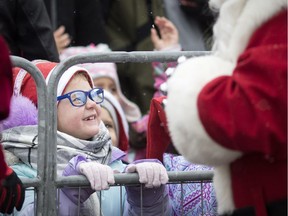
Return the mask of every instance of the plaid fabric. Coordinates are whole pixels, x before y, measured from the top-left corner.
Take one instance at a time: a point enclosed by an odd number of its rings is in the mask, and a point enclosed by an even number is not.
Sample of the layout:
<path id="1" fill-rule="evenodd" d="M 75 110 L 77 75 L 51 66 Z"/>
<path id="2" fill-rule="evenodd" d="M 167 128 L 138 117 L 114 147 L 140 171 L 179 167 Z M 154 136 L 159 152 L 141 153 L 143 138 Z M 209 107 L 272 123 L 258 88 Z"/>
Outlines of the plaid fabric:
<path id="1" fill-rule="evenodd" d="M 60 176 L 68 163 L 70 159 L 77 155 L 82 155 L 88 159 L 98 162 L 102 164 L 108 164 L 110 160 L 111 156 L 112 144 L 110 136 L 107 129 L 101 121 L 99 133 L 90 141 L 78 139 L 71 136 L 67 134 L 57 131 L 57 172 Z M 28 126 L 24 126 L 16 127 L 6 130 L 2 131 L 2 139 L 1 141 L 4 148 L 12 153 L 22 160 L 25 163 L 31 166 L 32 168 L 37 169 L 37 158 L 38 136 L 38 125 L 30 125 Z"/>

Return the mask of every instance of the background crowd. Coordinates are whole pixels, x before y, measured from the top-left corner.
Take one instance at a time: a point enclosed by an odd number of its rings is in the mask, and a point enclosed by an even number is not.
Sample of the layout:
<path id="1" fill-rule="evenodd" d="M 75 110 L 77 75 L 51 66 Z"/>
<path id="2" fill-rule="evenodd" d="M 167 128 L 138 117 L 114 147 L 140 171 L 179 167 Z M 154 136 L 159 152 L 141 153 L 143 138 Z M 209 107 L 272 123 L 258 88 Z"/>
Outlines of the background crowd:
<path id="1" fill-rule="evenodd" d="M 287 50 L 287 18 L 286 31 L 275 28 L 286 25 L 283 17 L 287 15 L 287 6 L 283 0 L 277 0 L 275 4 L 264 2 L 263 7 L 271 5 L 268 17 L 259 15 L 257 20 L 241 24 L 243 20 L 251 18 L 247 12 L 256 11 L 256 3 L 237 0 L 233 1 L 204 0 L 64 0 L 59 1 L 41 0 L 13 0 L 0 2 L 1 66 L 1 93 L 5 103 L 1 104 L 0 128 L 2 132 L 1 142 L 4 149 L 0 158 L 5 169 L 1 170 L 2 184 L 0 188 L 0 213 L 32 214 L 34 210 L 33 191 L 25 192 L 19 177 L 37 177 L 36 153 L 30 150 L 29 154 L 18 146 L 30 136 L 33 141 L 37 136 L 37 97 L 35 83 L 29 74 L 19 68 L 13 68 L 8 55 L 21 56 L 37 66 L 47 81 L 56 65 L 72 56 L 90 52 L 135 51 L 214 51 L 211 55 L 182 62 L 122 63 L 88 63 L 70 67 L 62 76 L 57 87 L 57 145 L 70 147 L 57 150 L 57 176 L 85 175 L 92 186 L 83 192 L 71 189 L 58 189 L 61 195 L 59 215 L 75 215 L 78 202 L 75 197 L 80 195 L 81 213 L 97 216 L 100 201 L 103 215 L 114 215 L 122 209 L 125 214 L 139 215 L 139 190 L 135 187 L 126 187 L 122 205 L 114 196 L 120 193 L 118 188 L 108 188 L 114 181 L 113 172 L 138 172 L 141 183 L 145 184 L 144 213 L 159 214 L 158 204 L 165 205 L 165 215 L 199 215 L 201 211 L 206 215 L 218 215 L 227 215 L 235 211 L 235 215 L 245 215 L 252 211 L 248 207 L 256 205 L 254 215 L 262 215 L 263 210 L 259 205 L 269 206 L 276 201 L 276 208 L 281 210 L 270 215 L 282 215 L 288 193 L 274 192 L 268 184 L 275 181 L 270 178 L 262 183 L 260 189 L 267 193 L 260 199 L 248 198 L 239 190 L 256 186 L 242 183 L 237 173 L 243 173 L 243 181 L 255 182 L 241 169 L 252 161 L 259 172 L 251 174 L 254 178 L 266 172 L 273 172 L 279 180 L 277 191 L 286 187 L 283 162 L 288 154 L 278 154 L 279 149 L 287 152 L 287 127 L 278 119 L 278 115 L 287 116 L 287 100 L 281 92 L 287 84 L 284 57 Z M 165 185 L 168 181 L 167 171 L 188 171 L 193 170 L 215 170 L 214 186 L 210 183 L 185 185 L 184 189 L 178 185 Z M 241 125 L 253 121 L 251 115 L 270 108 L 280 113 L 262 113 L 265 117 L 257 119 L 254 134 Z M 279 64 L 274 68 L 276 75 L 271 74 L 273 62 L 269 58 L 273 52 Z M 274 99 L 265 91 L 279 85 L 278 91 L 273 89 Z M 277 160 L 277 166 L 267 165 L 269 158 Z M 94 190 L 105 190 L 100 199 Z M 239 104 L 243 116 L 238 113 L 234 103 Z M 229 184 L 232 180 L 232 184 L 223 190 L 221 182 Z M 258 131 L 272 136 L 257 136 Z M 231 15 L 231 10 L 237 8 L 237 14 Z M 265 149 L 259 147 L 256 143 L 262 142 Z M 202 74 L 190 73 L 192 69 Z M 252 71 L 250 77 L 244 71 Z M 26 118 L 20 117 L 20 112 L 25 114 Z M 184 196 L 182 209 L 179 205 Z M 264 64 L 267 70 L 257 65 Z M 269 85 L 268 80 L 277 80 Z M 244 213 L 236 211 L 245 208 Z M 259 78 L 259 73 L 263 73 L 264 77 Z M 116 207 L 111 209 L 111 202 Z M 114 198 L 108 201 L 105 197 Z M 236 119 L 239 124 L 234 126 Z"/>

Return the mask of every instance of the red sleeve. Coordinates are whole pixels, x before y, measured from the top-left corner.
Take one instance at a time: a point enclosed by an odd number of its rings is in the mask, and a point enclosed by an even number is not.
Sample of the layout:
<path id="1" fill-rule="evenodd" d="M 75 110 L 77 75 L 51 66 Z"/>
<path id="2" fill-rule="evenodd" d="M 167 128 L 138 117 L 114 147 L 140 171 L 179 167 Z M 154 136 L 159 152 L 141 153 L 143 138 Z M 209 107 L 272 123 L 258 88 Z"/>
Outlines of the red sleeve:
<path id="1" fill-rule="evenodd" d="M 223 76 L 213 80 L 206 85 L 200 93 L 197 101 L 201 121 L 209 135 L 217 142 L 227 148 L 247 152 L 260 152 L 271 156 L 286 157 L 287 151 L 287 45 L 275 47 L 271 46 L 249 49 L 240 57 L 232 76 Z"/>
<path id="2" fill-rule="evenodd" d="M 8 167 L 5 161 L 5 160 L 2 147 L 0 144 L 0 182 L 7 176 L 8 176 L 10 173 L 11 175 L 12 169 Z"/>
<path id="3" fill-rule="evenodd" d="M 10 102 L 13 91 L 12 66 L 10 60 L 8 48 L 5 43 L 5 42 L 1 36 L 0 38 L 0 82 L 1 80 L 0 89 L 0 96 L 1 100 L 0 107 L 0 120 L 7 118 L 9 114 Z"/>
<path id="4" fill-rule="evenodd" d="M 260 152 L 268 156 L 277 156 L 283 159 L 287 157 L 287 51 L 287 10 L 284 10 L 258 29 L 251 38 L 246 50 L 239 58 L 236 67 L 233 72 L 232 76 L 220 77 L 209 82 L 201 91 L 198 98 L 198 104 L 200 118 L 206 130 L 213 139 L 222 145 L 230 149 L 246 152 Z"/>

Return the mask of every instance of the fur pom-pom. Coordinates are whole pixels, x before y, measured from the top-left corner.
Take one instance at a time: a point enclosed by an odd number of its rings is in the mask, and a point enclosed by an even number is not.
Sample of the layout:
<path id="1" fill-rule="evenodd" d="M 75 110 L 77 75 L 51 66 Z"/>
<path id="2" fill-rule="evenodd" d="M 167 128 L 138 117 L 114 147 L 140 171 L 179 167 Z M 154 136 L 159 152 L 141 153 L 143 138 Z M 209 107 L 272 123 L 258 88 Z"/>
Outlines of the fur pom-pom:
<path id="1" fill-rule="evenodd" d="M 11 100 L 9 117 L 5 120 L 1 122 L 2 126 L 3 126 L 3 130 L 11 128 L 18 126 L 31 125 L 36 125 L 38 121 L 38 111 L 36 107 L 31 100 L 28 99 L 28 98 L 21 95 L 17 95 L 19 96 L 12 96 Z"/>

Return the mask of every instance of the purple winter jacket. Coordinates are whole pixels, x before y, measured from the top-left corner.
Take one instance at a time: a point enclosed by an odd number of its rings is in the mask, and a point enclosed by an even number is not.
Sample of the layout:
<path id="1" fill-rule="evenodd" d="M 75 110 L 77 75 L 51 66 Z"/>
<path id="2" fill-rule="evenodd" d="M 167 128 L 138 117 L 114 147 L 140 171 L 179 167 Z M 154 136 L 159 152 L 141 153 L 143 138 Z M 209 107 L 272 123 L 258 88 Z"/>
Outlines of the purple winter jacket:
<path id="1" fill-rule="evenodd" d="M 122 190 L 123 195 L 121 204 L 119 186 L 114 186 L 107 190 L 101 191 L 101 205 L 102 215 L 137 215 L 141 215 L 141 187 L 137 186 L 125 186 L 125 190 Z M 142 187 L 142 211 L 143 215 L 171 215 L 171 206 L 166 185 L 163 185 L 158 188 L 146 188 Z M 82 213 L 88 211 L 83 204 L 94 192 L 90 187 L 79 190 L 79 188 L 64 188 L 60 190 L 60 200 L 59 215 L 78 215 L 78 204 Z M 113 148 L 111 160 L 108 165 L 113 169 L 123 172 L 126 166 L 120 159 L 125 153 L 117 148 Z M 63 172 L 63 176 L 81 175 L 76 168 L 78 164 L 87 161 L 83 156 L 79 155 L 70 160 L 69 163 Z M 160 162 L 157 160 L 146 159 L 142 160 L 136 161 L 132 163 L 148 162 Z M 78 198 L 80 198 L 80 203 L 78 199 Z M 122 214 L 120 213 L 122 208 Z"/>

